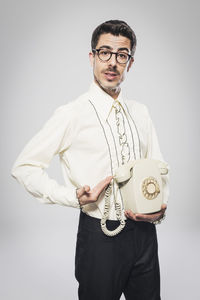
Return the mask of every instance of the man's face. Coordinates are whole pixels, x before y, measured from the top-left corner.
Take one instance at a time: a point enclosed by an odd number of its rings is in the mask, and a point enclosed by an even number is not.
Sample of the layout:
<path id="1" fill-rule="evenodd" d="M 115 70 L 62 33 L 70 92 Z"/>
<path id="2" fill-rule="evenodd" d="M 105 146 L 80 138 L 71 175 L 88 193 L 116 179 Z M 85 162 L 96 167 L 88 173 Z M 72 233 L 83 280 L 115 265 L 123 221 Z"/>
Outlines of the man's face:
<path id="1" fill-rule="evenodd" d="M 126 64 L 122 64 L 118 63 L 116 59 L 116 55 L 113 54 L 108 61 L 101 61 L 96 52 L 95 55 L 91 51 L 89 54 L 91 64 L 93 67 L 93 71 L 95 80 L 103 89 L 109 93 L 112 91 L 117 92 L 121 83 L 125 77 L 125 70 L 129 71 L 129 70 L 134 60 L 132 57 Z M 100 48 L 105 50 L 105 51 L 109 50 L 113 52 L 119 52 L 126 53 L 130 54 L 130 49 L 131 43 L 128 38 L 121 35 L 115 36 L 109 33 L 101 34 L 97 44 L 96 49 Z"/>

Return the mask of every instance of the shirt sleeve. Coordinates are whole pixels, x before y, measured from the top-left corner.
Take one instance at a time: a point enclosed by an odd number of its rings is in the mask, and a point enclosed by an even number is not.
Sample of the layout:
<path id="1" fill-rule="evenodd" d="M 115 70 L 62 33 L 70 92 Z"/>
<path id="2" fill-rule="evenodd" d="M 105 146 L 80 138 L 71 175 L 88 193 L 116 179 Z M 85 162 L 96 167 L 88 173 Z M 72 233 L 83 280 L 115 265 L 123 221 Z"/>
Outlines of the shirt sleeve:
<path id="1" fill-rule="evenodd" d="M 53 157 L 65 150 L 66 151 L 71 144 L 73 136 L 73 132 L 71 124 L 72 111 L 70 108 L 70 104 L 60 106 L 56 109 L 50 119 L 46 122 L 42 128 L 28 143 L 19 155 L 12 168 L 11 174 L 18 182 L 24 186 L 27 191 L 43 203 L 64 205 L 77 208 L 80 208 L 78 200 L 76 196 L 76 187 L 73 188 L 58 184 L 56 180 L 50 178 L 45 170 L 49 165 Z"/>
<path id="2" fill-rule="evenodd" d="M 164 175 L 162 175 L 163 189 L 163 203 L 168 204 L 169 194 L 169 172 L 170 168 L 169 164 L 165 161 L 161 152 L 158 140 L 158 138 L 156 130 L 151 118 L 148 110 L 146 106 L 145 105 L 147 115 L 148 129 L 148 141 L 147 154 L 147 158 L 150 158 L 163 161 L 164 162 L 167 164 L 168 172 L 168 174 Z"/>

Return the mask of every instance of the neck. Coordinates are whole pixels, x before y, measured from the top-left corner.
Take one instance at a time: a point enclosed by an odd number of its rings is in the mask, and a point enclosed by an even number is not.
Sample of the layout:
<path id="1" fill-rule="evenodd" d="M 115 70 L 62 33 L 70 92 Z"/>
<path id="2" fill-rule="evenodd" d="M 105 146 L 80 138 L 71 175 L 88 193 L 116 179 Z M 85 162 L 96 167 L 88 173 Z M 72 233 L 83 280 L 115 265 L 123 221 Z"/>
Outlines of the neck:
<path id="1" fill-rule="evenodd" d="M 99 81 L 95 78 L 94 80 L 97 85 L 105 92 L 110 95 L 113 99 L 117 99 L 118 95 L 119 95 L 120 91 L 121 90 L 119 86 L 112 88 L 108 88 L 101 85 Z"/>

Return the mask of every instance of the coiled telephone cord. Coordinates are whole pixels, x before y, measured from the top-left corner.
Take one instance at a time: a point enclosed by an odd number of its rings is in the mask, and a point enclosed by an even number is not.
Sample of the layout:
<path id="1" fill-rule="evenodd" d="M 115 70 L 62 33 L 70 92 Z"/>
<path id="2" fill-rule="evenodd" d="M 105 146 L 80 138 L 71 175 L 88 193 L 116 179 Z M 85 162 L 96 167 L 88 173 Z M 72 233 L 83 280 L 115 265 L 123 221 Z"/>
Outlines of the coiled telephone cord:
<path id="1" fill-rule="evenodd" d="M 101 228 L 105 235 L 110 236 L 114 236 L 118 234 L 122 231 L 125 226 L 125 221 L 122 217 L 121 205 L 115 201 L 115 206 L 116 214 L 117 218 L 120 222 L 119 226 L 116 229 L 112 230 L 107 229 L 106 224 L 106 222 L 109 216 L 110 200 L 112 186 L 110 182 L 107 188 L 106 187 L 105 196 L 104 214 L 101 220 Z M 115 198 L 116 200 L 116 197 Z"/>

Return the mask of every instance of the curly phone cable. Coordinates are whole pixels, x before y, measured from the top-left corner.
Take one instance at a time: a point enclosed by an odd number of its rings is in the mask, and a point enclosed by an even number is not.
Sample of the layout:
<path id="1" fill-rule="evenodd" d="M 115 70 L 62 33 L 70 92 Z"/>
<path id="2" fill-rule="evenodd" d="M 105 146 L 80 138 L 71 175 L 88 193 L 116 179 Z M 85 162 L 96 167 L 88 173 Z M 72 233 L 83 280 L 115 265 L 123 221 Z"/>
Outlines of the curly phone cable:
<path id="1" fill-rule="evenodd" d="M 117 218 L 120 222 L 119 226 L 116 229 L 112 230 L 107 229 L 106 224 L 106 222 L 109 216 L 110 200 L 111 191 L 112 187 L 111 182 L 106 189 L 105 195 L 105 199 L 104 214 L 101 220 L 101 228 L 105 235 L 106 234 L 108 236 L 114 236 L 120 233 L 124 227 L 125 225 L 125 221 L 122 217 L 122 215 L 120 203 L 119 204 L 116 200 L 115 205 L 116 214 Z"/>

